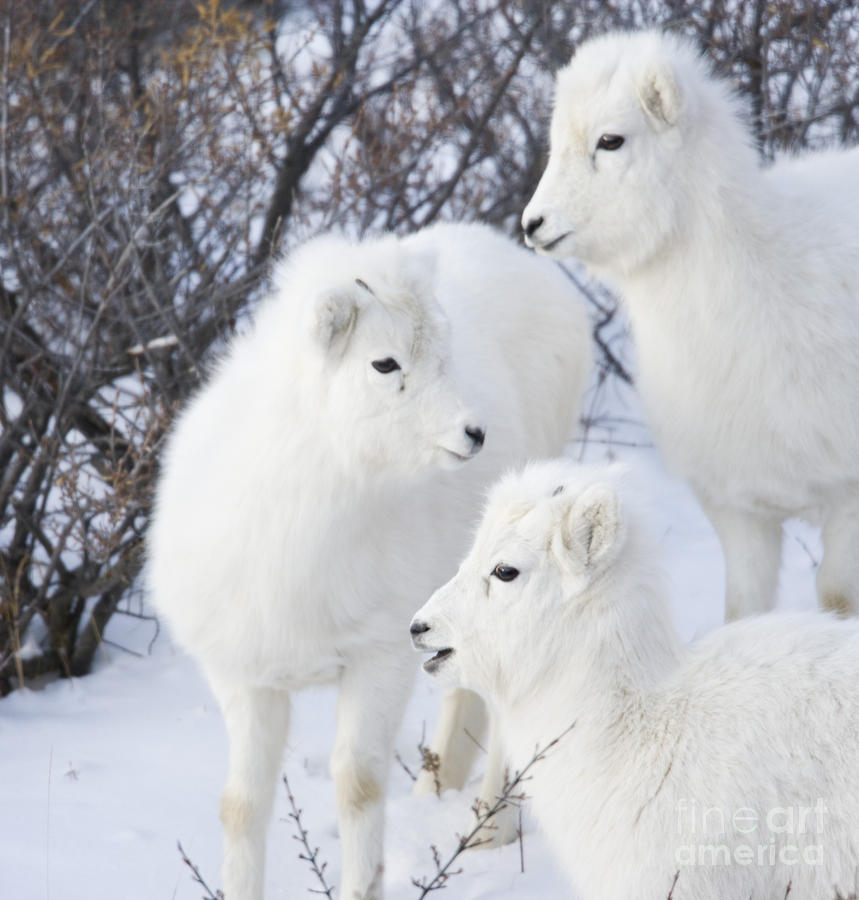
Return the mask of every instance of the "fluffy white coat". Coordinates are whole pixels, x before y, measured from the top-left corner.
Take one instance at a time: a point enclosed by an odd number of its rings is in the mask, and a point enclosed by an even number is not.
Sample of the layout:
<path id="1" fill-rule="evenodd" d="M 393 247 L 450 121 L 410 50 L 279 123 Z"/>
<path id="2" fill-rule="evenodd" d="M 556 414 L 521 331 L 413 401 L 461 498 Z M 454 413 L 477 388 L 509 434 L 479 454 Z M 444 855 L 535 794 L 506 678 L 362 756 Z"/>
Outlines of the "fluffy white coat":
<path id="1" fill-rule="evenodd" d="M 784 900 L 789 884 L 791 897 L 813 900 L 852 896 L 859 884 L 859 623 L 825 614 L 771 614 L 732 623 L 685 649 L 671 623 L 644 516 L 614 470 L 579 469 L 567 461 L 550 461 L 507 477 L 495 488 L 473 546 L 457 575 L 418 611 L 411 627 L 417 649 L 442 652 L 424 665 L 439 680 L 468 687 L 489 697 L 515 765 L 520 772 L 536 751 L 563 737 L 530 771 L 526 787 L 534 812 L 582 900 L 667 900 L 685 900 Z"/>
<path id="2" fill-rule="evenodd" d="M 227 900 L 257 900 L 262 896 L 265 834 L 288 724 L 289 692 L 314 683 L 339 683 L 338 725 L 332 765 L 342 846 L 341 898 L 365 900 L 382 897 L 384 792 L 394 738 L 413 680 L 415 661 L 405 633 L 412 610 L 455 571 L 488 482 L 513 462 L 561 451 L 575 420 L 590 364 L 589 335 L 581 299 L 560 270 L 482 225 L 440 225 L 404 239 L 389 236 L 356 244 L 336 235 L 318 238 L 297 250 L 276 272 L 272 289 L 248 333 L 236 339 L 213 377 L 181 414 L 167 445 L 150 536 L 149 578 L 156 603 L 178 639 L 198 658 L 223 709 L 230 743 L 229 774 L 221 805 L 225 842 L 223 877 Z M 435 748 L 442 756 L 441 787 L 462 786 L 472 745 L 457 724 L 475 719 L 474 695 L 457 691 L 448 698 Z M 495 752 L 482 790 L 490 797 L 499 789 L 503 765 Z"/>
<path id="3" fill-rule="evenodd" d="M 554 257 L 577 255 L 598 275 L 616 283 L 625 301 L 637 346 L 640 391 L 656 439 L 671 469 L 689 480 L 721 539 L 727 562 L 727 617 L 767 610 L 774 603 L 781 550 L 781 523 L 786 517 L 801 516 L 822 525 L 826 555 L 817 577 L 821 605 L 840 612 L 859 612 L 859 189 L 859 150 L 823 152 L 761 168 L 736 100 L 694 49 L 674 36 L 645 32 L 609 34 L 583 44 L 557 78 L 549 163 L 522 220 L 531 245 Z"/>

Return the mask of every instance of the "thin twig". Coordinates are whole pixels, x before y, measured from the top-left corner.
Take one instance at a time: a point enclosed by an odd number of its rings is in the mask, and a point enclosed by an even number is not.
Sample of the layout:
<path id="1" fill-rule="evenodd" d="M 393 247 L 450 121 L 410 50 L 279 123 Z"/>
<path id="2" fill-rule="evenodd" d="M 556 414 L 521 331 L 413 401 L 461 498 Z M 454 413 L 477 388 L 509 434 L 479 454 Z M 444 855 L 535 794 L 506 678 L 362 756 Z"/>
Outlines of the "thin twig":
<path id="1" fill-rule="evenodd" d="M 478 739 L 465 727 L 463 730 L 465 734 L 478 748 L 480 750 L 485 754 L 488 753 L 486 749 Z"/>
<path id="2" fill-rule="evenodd" d="M 520 871 L 523 875 L 525 871 L 524 848 L 522 815 L 522 808 L 520 805 L 518 812 L 518 816 L 519 820 L 517 832 L 520 854 Z"/>
<path id="3" fill-rule="evenodd" d="M 224 896 L 222 891 L 218 890 L 213 893 L 201 875 L 199 870 L 196 865 L 192 862 L 185 852 L 180 841 L 177 841 L 177 846 L 183 861 L 189 868 L 192 873 L 193 880 L 202 886 L 206 892 L 205 900 L 224 900 Z"/>
<path id="4" fill-rule="evenodd" d="M 577 276 L 561 263 L 556 263 L 558 267 L 568 280 L 572 282 L 583 296 L 600 312 L 602 318 L 593 326 L 592 335 L 594 340 L 601 352 L 608 369 L 629 385 L 634 383 L 633 377 L 620 360 L 616 357 L 601 333 L 603 329 L 612 322 L 617 311 L 617 307 L 608 307 L 600 303 L 594 292 L 585 285 Z"/>
<path id="5" fill-rule="evenodd" d="M 304 847 L 304 852 L 299 854 L 299 859 L 307 862 L 321 885 L 322 889 L 309 888 L 309 892 L 323 895 L 333 900 L 333 886 L 329 886 L 325 878 L 324 873 L 327 866 L 326 862 L 319 863 L 319 848 L 312 849 L 308 841 L 308 832 L 303 826 L 301 820 L 302 810 L 298 808 L 285 772 L 282 777 L 287 793 L 291 809 L 289 817 L 294 823 L 298 833 L 292 836 Z"/>
<path id="6" fill-rule="evenodd" d="M 410 769 L 406 764 L 398 752 L 395 755 L 395 759 L 400 765 L 412 781 L 416 783 L 417 777 Z"/>

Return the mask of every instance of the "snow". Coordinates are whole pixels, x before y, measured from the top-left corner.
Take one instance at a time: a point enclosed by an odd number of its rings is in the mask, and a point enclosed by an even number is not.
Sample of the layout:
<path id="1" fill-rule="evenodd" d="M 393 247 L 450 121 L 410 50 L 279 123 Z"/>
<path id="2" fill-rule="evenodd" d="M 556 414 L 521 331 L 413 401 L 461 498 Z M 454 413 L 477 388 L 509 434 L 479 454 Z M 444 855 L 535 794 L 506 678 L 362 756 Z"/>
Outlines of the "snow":
<path id="1" fill-rule="evenodd" d="M 0 898 L 19 900 L 198 900 L 204 893 L 180 858 L 178 840 L 212 889 L 220 886 L 220 832 L 218 802 L 226 770 L 227 746 L 219 711 L 200 673 L 163 632 L 148 653 L 153 634 L 153 622 L 114 616 L 106 637 L 141 654 L 128 655 L 111 644 L 102 646 L 94 675 L 12 694 L 0 702 Z M 614 380 L 595 405 L 612 407 L 599 417 L 604 425 L 590 429 L 588 445 L 571 445 L 570 455 L 592 461 L 613 457 L 633 465 L 651 497 L 654 526 L 671 583 L 675 621 L 686 640 L 716 627 L 722 619 L 723 563 L 715 535 L 687 487 L 666 474 L 644 428 L 633 392 Z M 398 762 L 392 764 L 387 816 L 386 898 L 398 900 L 421 896 L 411 879 L 433 877 L 432 844 L 446 860 L 468 823 L 470 807 L 478 791 L 479 771 L 463 793 L 448 792 L 441 799 L 412 797 L 410 777 Z M 295 695 L 291 731 L 283 762 L 313 847 L 319 847 L 329 883 L 337 884 L 339 860 L 333 793 L 327 762 L 333 742 L 336 694 L 334 688 L 309 690 Z M 445 896 L 466 900 L 509 898 L 544 900 L 571 895 L 525 810 L 523 845 L 467 852 L 458 859 Z M 300 854 L 285 788 L 279 784 L 268 840 L 267 899 L 294 898 L 321 887 Z M 790 522 L 785 530 L 786 551 L 778 606 L 793 609 L 814 607 L 814 571 L 822 553 L 819 533 L 802 523 Z M 435 686 L 418 672 L 415 691 L 396 745 L 401 760 L 414 772 L 419 766 L 418 743 L 431 736 L 439 703 Z"/>

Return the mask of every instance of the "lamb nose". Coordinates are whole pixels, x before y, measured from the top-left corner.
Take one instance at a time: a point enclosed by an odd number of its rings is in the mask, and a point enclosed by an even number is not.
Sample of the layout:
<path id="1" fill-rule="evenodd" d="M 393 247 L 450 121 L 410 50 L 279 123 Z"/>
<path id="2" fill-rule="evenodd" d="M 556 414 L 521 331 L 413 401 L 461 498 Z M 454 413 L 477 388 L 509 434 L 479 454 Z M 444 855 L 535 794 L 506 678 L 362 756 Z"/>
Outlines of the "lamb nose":
<path id="1" fill-rule="evenodd" d="M 485 431 L 479 427 L 466 426 L 465 431 L 466 435 L 471 439 L 476 447 L 482 447 L 485 439 Z"/>
<path id="2" fill-rule="evenodd" d="M 530 238 L 540 227 L 544 223 L 544 218 L 541 216 L 536 218 L 532 218 L 525 226 L 525 235 Z"/>
<path id="3" fill-rule="evenodd" d="M 417 621 L 413 621 L 410 627 L 410 634 L 414 636 L 424 633 L 430 630 L 430 626 L 423 622 Z"/>

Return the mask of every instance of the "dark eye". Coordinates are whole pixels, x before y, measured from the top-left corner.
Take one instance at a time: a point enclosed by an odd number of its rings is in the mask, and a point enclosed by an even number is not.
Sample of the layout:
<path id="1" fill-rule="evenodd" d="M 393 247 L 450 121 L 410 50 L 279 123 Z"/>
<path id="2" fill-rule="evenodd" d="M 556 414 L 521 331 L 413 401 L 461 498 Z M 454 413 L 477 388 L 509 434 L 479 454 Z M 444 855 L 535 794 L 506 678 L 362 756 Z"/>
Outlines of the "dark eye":
<path id="1" fill-rule="evenodd" d="M 493 570 L 491 574 L 493 575 L 503 582 L 509 582 L 514 580 L 520 573 L 516 568 L 499 563 Z"/>
<path id="2" fill-rule="evenodd" d="M 624 143 L 624 137 L 619 135 L 603 134 L 599 139 L 596 149 L 600 149 L 612 151 L 619 149 Z"/>
<path id="3" fill-rule="evenodd" d="M 372 365 L 375 370 L 383 374 L 388 374 L 401 368 L 398 362 L 392 357 L 373 361 Z"/>

